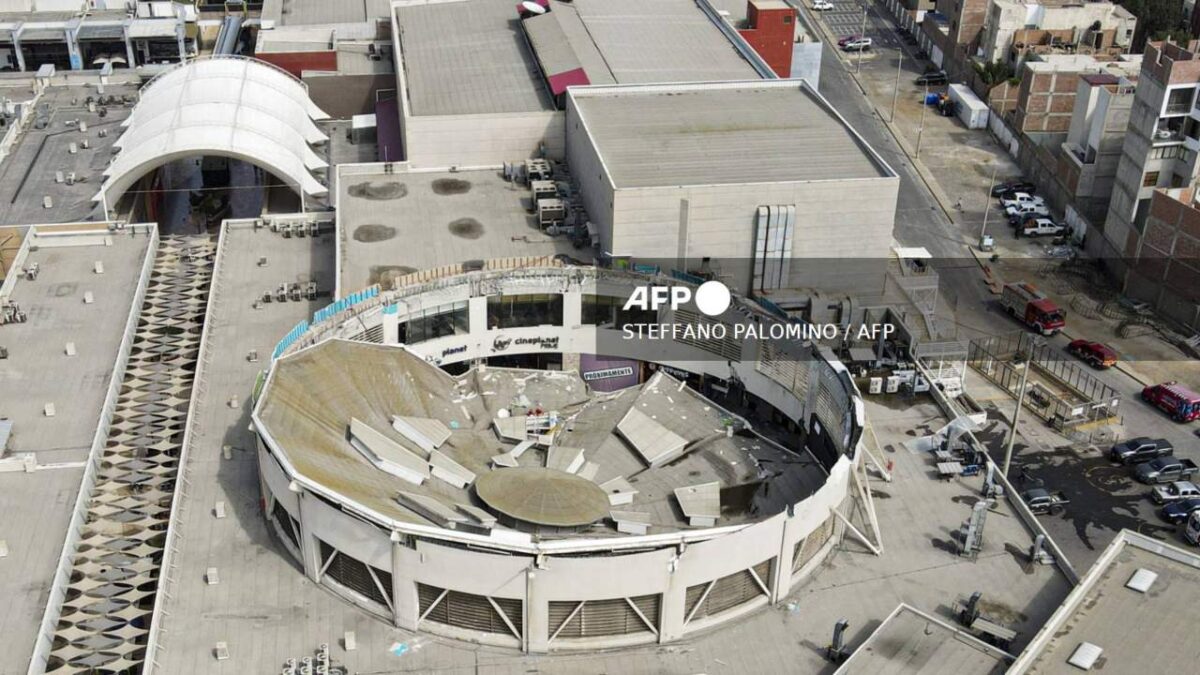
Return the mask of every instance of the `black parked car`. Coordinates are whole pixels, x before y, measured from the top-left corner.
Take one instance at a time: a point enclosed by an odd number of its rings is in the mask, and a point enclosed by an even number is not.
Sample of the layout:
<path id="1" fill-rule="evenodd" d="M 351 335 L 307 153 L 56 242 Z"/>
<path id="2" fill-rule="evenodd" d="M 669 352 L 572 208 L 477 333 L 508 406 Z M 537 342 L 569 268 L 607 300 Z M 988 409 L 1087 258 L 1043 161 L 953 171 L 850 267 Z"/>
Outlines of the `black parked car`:
<path id="1" fill-rule="evenodd" d="M 916 78 L 915 84 L 920 85 L 942 85 L 947 84 L 948 80 L 947 74 L 943 71 L 938 70 L 925 73 Z"/>
<path id="2" fill-rule="evenodd" d="M 1023 192 L 1033 194 L 1036 190 L 1036 185 L 1027 181 L 1007 181 L 996 185 L 991 189 L 991 197 L 1004 197 L 1012 193 L 1019 192 Z"/>

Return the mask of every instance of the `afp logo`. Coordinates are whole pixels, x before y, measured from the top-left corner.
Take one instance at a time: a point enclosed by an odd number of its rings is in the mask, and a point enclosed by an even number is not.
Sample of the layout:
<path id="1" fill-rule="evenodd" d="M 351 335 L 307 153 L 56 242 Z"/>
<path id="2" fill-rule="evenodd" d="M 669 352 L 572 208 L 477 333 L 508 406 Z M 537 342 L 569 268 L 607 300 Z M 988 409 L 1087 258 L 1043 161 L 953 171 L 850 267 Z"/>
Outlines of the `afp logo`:
<path id="1" fill-rule="evenodd" d="M 665 305 L 674 310 L 693 299 L 692 289 L 685 286 L 644 286 L 636 288 L 623 307 L 627 311 L 633 308 L 648 310 L 657 310 Z M 696 289 L 694 299 L 696 306 L 704 315 L 717 316 L 725 312 L 731 304 L 731 292 L 725 284 L 715 280 L 705 282 Z"/>

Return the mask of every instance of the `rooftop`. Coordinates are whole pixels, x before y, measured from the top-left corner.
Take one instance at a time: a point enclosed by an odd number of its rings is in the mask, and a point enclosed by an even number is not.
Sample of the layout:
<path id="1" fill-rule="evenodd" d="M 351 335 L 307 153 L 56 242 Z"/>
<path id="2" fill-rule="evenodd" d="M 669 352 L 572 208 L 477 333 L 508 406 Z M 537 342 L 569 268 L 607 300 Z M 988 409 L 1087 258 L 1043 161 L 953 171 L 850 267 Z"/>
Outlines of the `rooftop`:
<path id="1" fill-rule="evenodd" d="M 1102 650 L 1096 670 L 1102 662 L 1105 672 L 1136 673 L 1164 673 L 1189 671 L 1200 658 L 1200 646 L 1194 638 L 1194 628 L 1200 620 L 1200 555 L 1124 529 L 1112 542 L 1070 595 L 1045 625 L 1013 666 L 1013 673 L 1079 673 L 1080 669 L 1068 662 L 1083 643 L 1091 643 Z M 1149 580 L 1148 589 L 1138 590 L 1130 587 L 1135 575 L 1144 570 L 1139 576 Z"/>
<path id="2" fill-rule="evenodd" d="M 5 611 L 0 616 L 0 634 L 5 635 L 8 647 L 0 657 L 0 672 L 23 672 L 28 664 L 83 473 L 83 465 L 95 434 L 151 239 L 143 234 L 112 236 L 110 247 L 102 244 L 107 232 L 101 224 L 102 233 L 94 245 L 80 245 L 80 238 L 67 236 L 47 237 L 31 234 L 39 250 L 30 251 L 24 265 L 39 264 L 37 280 L 29 281 L 14 272 L 11 298 L 28 314 L 28 322 L 0 326 L 0 342 L 10 353 L 0 369 L 0 417 L 9 418 L 13 425 L 7 452 L 0 452 L 5 462 L 23 462 L 19 455 L 33 453 L 35 470 L 0 471 L 0 538 L 9 548 L 0 580 L 0 597 L 5 598 Z M 44 405 L 54 403 L 55 417 L 46 417 Z M 0 228 L 0 242 L 17 229 Z M 104 274 L 93 273 L 95 261 L 103 262 Z M 67 342 L 74 342 L 75 356 L 66 355 Z M 91 292 L 95 302 L 84 303 L 84 292 Z"/>
<path id="3" fill-rule="evenodd" d="M 652 534 L 689 528 L 674 495 L 677 488 L 714 482 L 721 492 L 718 526 L 752 522 L 778 512 L 809 495 L 825 483 L 826 472 L 811 456 L 790 453 L 748 431 L 727 437 L 723 421 L 731 415 L 661 372 L 647 383 L 610 394 L 592 394 L 576 373 L 480 368 L 454 378 L 401 347 L 330 340 L 277 361 L 258 409 L 258 417 L 290 464 L 304 477 L 382 516 L 402 522 L 448 526 L 472 507 L 489 506 L 515 529 L 539 531 L 543 536 L 568 536 L 556 528 L 580 528 L 589 536 L 615 536 L 616 529 L 599 521 L 608 514 L 606 493 L 633 492 L 632 501 L 622 502 L 621 510 L 645 515 Z M 617 431 L 618 423 L 633 411 L 686 442 L 667 464 L 646 465 L 640 448 Z M 449 429 L 444 441 L 428 443 L 396 423 L 396 416 L 429 420 L 423 427 Z M 386 467 L 410 462 L 434 464 L 433 476 L 420 481 Z M 395 497 L 400 492 L 436 500 L 435 513 Z M 523 443 L 535 427 L 541 435 L 538 444 Z M 461 482 L 435 470 L 439 465 L 464 478 Z M 539 486 L 543 491 L 530 496 L 530 486 Z"/>
<path id="4" fill-rule="evenodd" d="M 137 85 L 111 83 L 105 86 L 103 97 L 116 97 L 116 102 L 97 106 L 95 113 L 87 110 L 86 99 L 100 97 L 97 88 L 98 79 L 64 86 L 50 85 L 36 101 L 27 79 L 0 80 L 0 95 L 32 107 L 27 125 L 8 154 L 0 163 L 0 224 L 75 222 L 101 216 L 99 204 L 92 202 L 112 154 L 111 148 L 121 133 L 121 123 L 131 112 L 131 104 L 124 104 L 123 96 L 133 97 L 137 92 Z M 73 184 L 68 185 L 66 179 L 71 173 L 75 176 Z M 49 209 L 43 205 L 47 196 L 53 205 Z M 56 180 L 59 172 L 63 174 L 64 182 Z M 81 131 L 80 123 L 86 125 L 86 131 Z"/>
<path id="5" fill-rule="evenodd" d="M 590 248 L 575 249 L 567 237 L 551 237 L 539 229 L 529 208 L 529 190 L 504 180 L 496 171 L 403 171 L 401 166 L 396 173 L 339 173 L 337 203 L 341 272 L 338 286 L 343 295 L 381 281 L 387 286 L 391 278 L 420 270 L 472 260 L 564 254 L 590 261 Z"/>
<path id="6" fill-rule="evenodd" d="M 885 455 L 896 462 L 893 483 L 879 483 L 872 475 L 870 489 L 876 500 L 886 555 L 875 557 L 848 535 L 831 561 L 778 607 L 761 610 L 716 630 L 699 633 L 677 649 L 655 645 L 585 655 L 590 671 L 667 673 L 829 672 L 822 648 L 836 619 L 849 619 L 851 646 L 867 638 L 871 628 L 888 616 L 900 602 L 938 609 L 934 613 L 949 624 L 949 606 L 978 590 L 989 600 L 989 615 L 1020 631 L 1022 642 L 1033 634 L 1070 590 L 1070 585 L 1053 566 L 1029 566 L 1008 551 L 1030 547 L 1032 535 L 1002 500 L 989 520 L 985 552 L 976 561 L 956 556 L 949 534 L 963 525 L 983 478 L 931 479 L 931 459 L 898 449 L 914 430 L 936 429 L 946 422 L 924 397 L 898 409 L 868 398 L 864 403 Z M 352 672 L 538 673 L 569 675 L 580 672 L 580 655 L 538 655 L 430 637 L 396 628 L 343 601 L 301 574 L 257 506 L 261 494 L 255 453 L 235 451 L 231 460 L 217 453 L 192 453 L 187 463 L 192 489 L 181 494 L 177 566 L 164 596 L 164 629 L 157 658 L 163 673 L 197 675 L 213 672 L 213 646 L 218 640 L 229 644 L 230 660 L 222 664 L 240 672 L 274 672 L 286 658 L 310 655 L 319 643 L 330 643 L 336 663 Z M 287 256 L 288 267 L 280 270 L 272 253 L 259 250 L 256 241 L 270 232 L 240 233 L 242 238 L 226 240 L 214 313 L 231 318 L 210 326 L 209 347 L 213 353 L 241 354 L 257 346 L 262 353 L 312 308 L 305 303 L 272 303 L 254 311 L 245 298 L 255 287 L 325 259 L 311 256 Z M 232 410 L 225 403 L 253 387 L 258 366 L 242 359 L 212 359 L 201 377 L 209 389 L 195 413 L 195 429 L 200 438 L 223 438 L 238 448 L 252 448 L 247 408 Z M 358 649 L 348 652 L 335 646 L 344 631 L 355 631 Z M 228 287 L 228 275 L 259 274 L 256 284 Z M 205 582 L 206 567 L 220 566 L 220 586 L 209 586 Z M 212 504 L 224 500 L 233 517 L 213 519 Z M 859 530 L 869 531 L 864 515 L 848 511 Z M 257 255 L 272 255 L 270 267 L 260 268 L 253 264 Z M 312 239 L 287 239 L 293 246 L 316 242 Z M 396 644 L 408 649 L 397 657 Z"/>
<path id="7" fill-rule="evenodd" d="M 261 18 L 266 21 L 272 21 L 281 26 L 343 24 L 387 20 L 390 10 L 390 0 L 362 0 L 355 2 L 330 2 L 326 0 L 265 0 L 262 4 Z"/>
<path id="8" fill-rule="evenodd" d="M 566 28 L 565 36 L 577 54 L 599 53 L 604 68 L 593 68 L 585 58 L 584 65 L 593 84 L 614 82 L 623 84 L 758 79 L 758 73 L 737 51 L 734 45 L 692 0 L 575 0 L 568 2 L 552 0 L 550 14 L 563 13 L 558 22 Z M 580 25 L 583 30 L 570 30 L 571 25 Z M 600 70 L 599 78 L 592 74 Z"/>
<path id="9" fill-rule="evenodd" d="M 413 116 L 530 112 L 554 109 L 521 29 L 514 3 L 506 0 L 451 0 L 447 2 L 395 6 L 409 106 Z"/>
<path id="10" fill-rule="evenodd" d="M 896 175 L 818 93 L 813 92 L 804 81 L 764 81 L 703 85 L 682 85 L 666 87 L 620 87 L 573 90 L 568 94 L 616 188 L 800 181 L 818 181 L 888 177 Z M 763 157 L 778 156 L 782 148 L 797 161 L 764 161 Z"/>
<path id="11" fill-rule="evenodd" d="M 866 675 L 880 673 L 891 675 L 1001 675 L 1007 667 L 1008 654 L 981 641 L 962 629 L 903 603 L 898 606 L 837 671 L 838 675 Z"/>

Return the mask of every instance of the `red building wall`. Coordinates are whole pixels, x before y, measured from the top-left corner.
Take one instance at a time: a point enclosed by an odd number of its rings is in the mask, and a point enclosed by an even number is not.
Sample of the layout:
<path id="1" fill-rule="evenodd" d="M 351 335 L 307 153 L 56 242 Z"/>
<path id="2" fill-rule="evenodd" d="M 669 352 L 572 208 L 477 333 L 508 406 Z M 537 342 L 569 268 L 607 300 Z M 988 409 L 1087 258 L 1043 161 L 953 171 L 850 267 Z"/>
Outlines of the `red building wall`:
<path id="1" fill-rule="evenodd" d="M 764 2 L 761 7 L 755 0 L 749 0 L 747 10 L 747 20 L 749 28 L 739 30 L 740 34 L 755 50 L 780 78 L 790 77 L 794 35 L 795 10 L 790 7 L 780 7 L 774 2 Z"/>
<path id="2" fill-rule="evenodd" d="M 325 51 L 299 52 L 273 52 L 256 54 L 255 58 L 273 64 L 287 71 L 295 76 L 300 77 L 303 71 L 337 71 L 338 67 L 336 51 L 327 50 Z"/>

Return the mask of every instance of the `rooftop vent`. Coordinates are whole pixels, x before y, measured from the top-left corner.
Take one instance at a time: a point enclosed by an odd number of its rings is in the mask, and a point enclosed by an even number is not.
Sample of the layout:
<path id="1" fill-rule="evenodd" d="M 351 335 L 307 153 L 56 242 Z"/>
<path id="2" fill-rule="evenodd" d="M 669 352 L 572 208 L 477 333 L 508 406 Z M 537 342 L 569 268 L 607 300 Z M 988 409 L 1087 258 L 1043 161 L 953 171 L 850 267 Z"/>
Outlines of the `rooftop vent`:
<path id="1" fill-rule="evenodd" d="M 1150 570 L 1143 568 L 1138 568 L 1127 582 L 1126 587 L 1140 593 L 1147 593 L 1157 578 L 1158 574 Z"/>
<path id="2" fill-rule="evenodd" d="M 1076 649 L 1068 660 L 1068 663 L 1083 670 L 1091 670 L 1102 654 L 1102 648 L 1097 645 L 1087 642 L 1082 642 Z"/>

